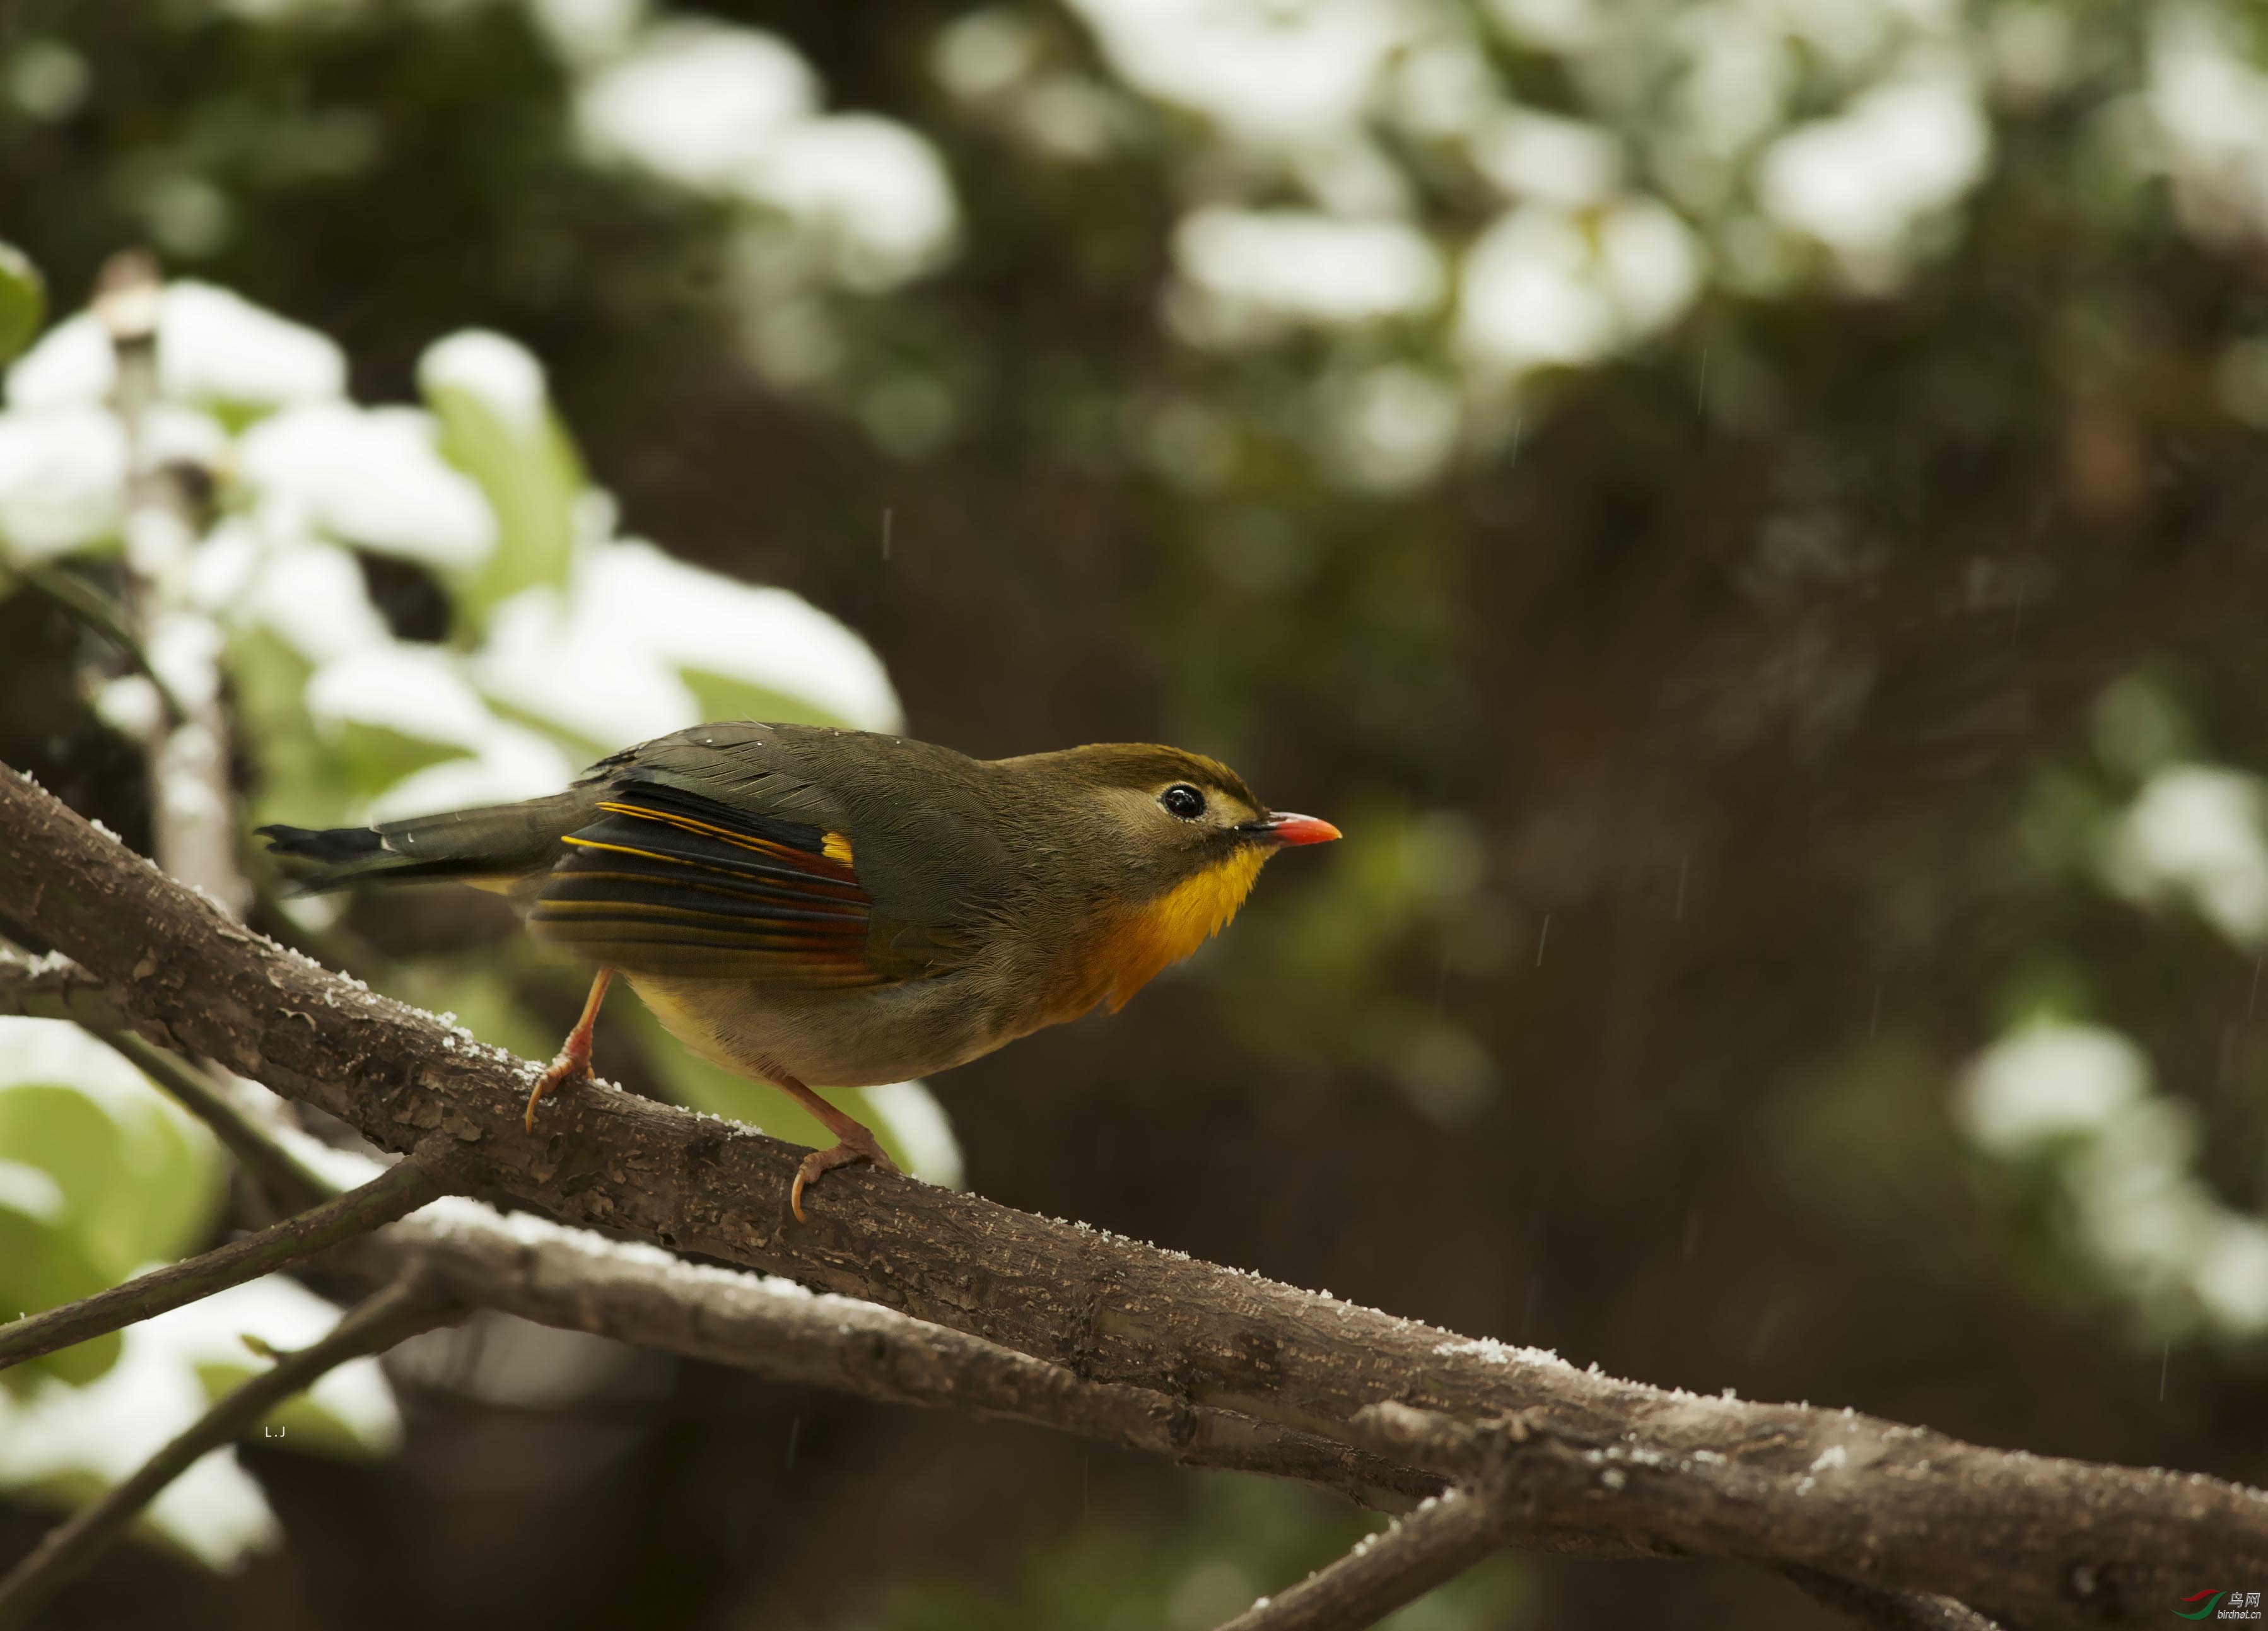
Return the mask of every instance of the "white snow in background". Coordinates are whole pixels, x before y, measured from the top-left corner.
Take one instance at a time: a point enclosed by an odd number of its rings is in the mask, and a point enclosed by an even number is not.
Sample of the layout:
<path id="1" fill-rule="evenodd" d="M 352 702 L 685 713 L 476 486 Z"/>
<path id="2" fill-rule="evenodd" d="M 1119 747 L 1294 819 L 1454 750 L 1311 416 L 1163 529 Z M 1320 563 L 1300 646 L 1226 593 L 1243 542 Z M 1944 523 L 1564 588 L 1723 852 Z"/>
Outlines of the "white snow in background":
<path id="1" fill-rule="evenodd" d="M 459 670 L 454 657 L 440 647 L 388 642 L 350 652 L 320 666 L 310 678 L 304 695 L 310 713 L 320 727 L 332 727 L 348 721 L 388 729 L 410 738 L 479 750 L 498 727 L 498 721 Z"/>
<path id="2" fill-rule="evenodd" d="M 192 564 L 191 591 L 200 607 L 270 628 L 313 662 L 318 663 L 391 641 L 391 633 L 370 601 L 363 572 L 347 549 L 322 542 L 289 542 L 265 545 L 254 522 L 239 519 L 223 523 L 209 538 Z"/>
<path id="3" fill-rule="evenodd" d="M 611 749 L 700 722 L 701 706 L 678 671 L 698 670 L 781 692 L 863 729 L 895 729 L 902 717 L 896 697 L 873 649 L 846 627 L 787 591 L 748 586 L 674 560 L 647 542 L 620 540 L 587 549 L 566 596 L 544 587 L 526 591 L 496 609 L 488 641 L 474 661 L 475 679 L 497 699 Z"/>
<path id="4" fill-rule="evenodd" d="M 61 1221 L 66 1207 L 65 1195 L 57 1181 L 43 1169 L 19 1162 L 0 1157 L 0 1207 L 6 1207 L 44 1225 Z"/>
<path id="5" fill-rule="evenodd" d="M 362 409 L 345 402 L 317 402 L 286 410 L 261 422 L 245 434 L 238 449 L 241 476 L 280 512 L 271 523 L 282 533 L 309 526 L 347 542 L 414 558 L 437 567 L 462 569 L 477 564 L 493 550 L 497 531 L 494 516 L 478 486 L 444 460 L 436 447 L 437 428 L 430 414 L 403 407 Z"/>
<path id="6" fill-rule="evenodd" d="M 692 690 L 672 668 L 629 639 L 618 638 L 604 607 L 593 603 L 579 581 L 563 597 L 548 587 L 530 587 L 492 610 L 487 640 L 473 660 L 472 674 L 483 690 L 498 701 L 609 749 L 699 722 L 701 710 Z"/>
<path id="7" fill-rule="evenodd" d="M 2189 1106 L 2154 1091 L 2149 1061 L 2129 1039 L 2103 1027 L 2034 1020 L 1987 1047 L 1962 1075 L 1953 1102 L 1954 1122 L 1971 1145 L 1996 1159 L 2043 1165 L 2060 1190 L 2072 1238 L 2102 1280 L 2134 1303 L 2164 1332 L 2187 1331 L 2200 1325 L 2216 1334 L 2246 1339 L 2268 1332 L 2268 1222 L 2229 1209 L 2193 1170 L 2198 1142 L 2197 1118 Z"/>
<path id="8" fill-rule="evenodd" d="M 0 412 L 0 545 L 18 557 L 39 558 L 63 553 L 117 532 L 122 520 L 128 448 L 117 419 L 99 408 L 62 406 Z"/>
<path id="9" fill-rule="evenodd" d="M 367 814 L 375 820 L 521 799 L 556 792 L 570 780 L 573 767 L 558 746 L 535 731 L 495 716 L 465 678 L 459 658 L 440 647 L 386 642 L 349 651 L 318 668 L 305 692 L 309 712 L 320 727 L 334 730 L 349 722 L 396 732 L 414 739 L 461 747 L 468 756 L 446 759 L 397 780 L 372 802 Z"/>
<path id="10" fill-rule="evenodd" d="M 650 29 L 633 51 L 590 77 L 579 92 L 576 113 L 584 139 L 597 156 L 630 163 L 689 189 L 725 194 L 763 162 L 777 136 L 817 110 L 818 84 L 805 61 L 782 40 L 762 31 L 704 22 L 674 20 Z"/>
<path id="11" fill-rule="evenodd" d="M 232 445 L 227 430 L 208 413 L 175 403 L 161 402 L 155 403 L 143 420 L 143 456 L 149 464 L 159 466 L 182 462 L 216 471 L 225 468 Z"/>
<path id="12" fill-rule="evenodd" d="M 2268 786 L 2251 775 L 2209 765 L 2183 763 L 2160 771 L 2149 779 L 2115 829 L 2102 860 L 2103 875 L 2115 889 L 2143 901 L 2184 900 L 2234 944 L 2253 949 L 2268 938 L 2268 842 L 2263 842 L 2262 817 L 2268 809 Z"/>
<path id="13" fill-rule="evenodd" d="M 211 703 L 219 694 L 219 662 L 225 643 L 221 631 L 210 617 L 194 610 L 169 610 L 158 616 L 146 639 L 151 668 L 184 705 L 193 710 Z"/>
<path id="14" fill-rule="evenodd" d="M 1325 394 L 1331 443 L 1337 455 L 1328 469 L 1335 481 L 1367 491 L 1394 493 L 1422 485 L 1438 475 L 1455 449 L 1462 417 L 1457 397 L 1446 384 L 1421 370 L 1399 363 L 1370 369 L 1337 383 Z"/>
<path id="15" fill-rule="evenodd" d="M 165 286 L 158 339 L 159 387 L 173 398 L 277 404 L 340 395 L 345 387 L 344 353 L 327 336 L 261 309 L 232 292 L 194 281 L 176 281 Z"/>
<path id="16" fill-rule="evenodd" d="M 2214 238 L 2268 232 L 2268 77 L 2230 43 L 2214 14 L 2201 5 L 2167 5 L 2156 10 L 2152 32 L 2145 104 L 2166 149 L 2183 220 L 2194 230 Z"/>
<path id="17" fill-rule="evenodd" d="M 645 15 L 644 0 L 527 0 L 527 9 L 556 53 L 572 63 L 593 64 L 628 48 Z"/>
<path id="18" fill-rule="evenodd" d="M 1439 304 L 1445 283 L 1440 257 L 1425 234 L 1406 224 L 1390 220 L 1344 220 L 1314 212 L 1204 209 L 1185 217 L 1174 235 L 1174 262 L 1189 301 L 1182 327 L 1194 338 L 1224 344 L 1264 336 L 1285 321 L 1344 326 L 1422 313 Z"/>
<path id="19" fill-rule="evenodd" d="M 2229 1216 L 2219 1221 L 2194 1271 L 2194 1287 L 2211 1319 L 2226 1330 L 2250 1333 L 2268 1330 L 2268 1224 L 2254 1217 Z"/>
<path id="20" fill-rule="evenodd" d="M 124 1328 L 120 1361 L 93 1384 L 76 1388 L 43 1376 L 26 1399 L 0 1390 L 0 1486 L 23 1488 L 73 1471 L 91 1473 L 110 1483 L 122 1480 L 203 1413 L 210 1402 L 196 1367 L 218 1363 L 252 1373 L 265 1367 L 240 1341 L 247 1332 L 279 1348 L 301 1347 L 328 1333 L 338 1310 L 288 1279 L 271 1275 Z M 280 1540 L 278 1527 L 258 1487 L 239 1467 L 232 1451 L 221 1449 L 202 1458 L 158 1497 L 149 1517 L 165 1533 L 212 1567 L 226 1568 Z M 364 1359 L 337 1368 L 313 1386 L 309 1397 L 372 1450 L 388 1450 L 399 1440 L 400 1417 L 376 1361 Z"/>
<path id="21" fill-rule="evenodd" d="M 1296 145 L 1337 137 L 1359 122 L 1383 65 L 1412 33 L 1415 11 L 1368 0 L 1312 0 L 1301 5 L 1272 4 L 1267 0 L 1071 0 L 1071 7 L 1093 27 L 1114 67 L 1129 83 L 1159 99 L 1199 111 L 1246 139 L 1270 144 Z"/>
<path id="22" fill-rule="evenodd" d="M 116 354 L 105 329 L 90 313 L 79 313 L 58 323 L 13 363 L 7 373 L 7 402 L 16 409 L 95 406 L 106 402 L 115 386 Z"/>
<path id="23" fill-rule="evenodd" d="M 1028 19 L 1004 10 L 991 9 L 966 12 L 939 30 L 930 56 L 931 67 L 938 81 L 961 100 L 975 101 L 1000 94 L 1027 75 L 1040 61 L 1042 42 L 1038 33 Z"/>
<path id="24" fill-rule="evenodd" d="M 453 334 L 430 346 L 421 357 L 417 370 L 420 385 L 428 392 L 452 387 L 464 390 L 489 406 L 517 433 L 531 436 L 544 425 L 548 397 L 543 370 L 533 355 L 518 342 L 495 332 L 474 329 Z"/>
<path id="25" fill-rule="evenodd" d="M 964 1179 L 963 1158 L 943 1107 L 925 1083 L 913 1080 L 865 1089 L 866 1101 L 882 1121 L 910 1170 L 945 1187 L 960 1188 Z"/>
<path id="26" fill-rule="evenodd" d="M 1702 268 L 1691 233 L 1674 214 L 1649 198 L 1631 198 L 1587 218 L 1541 203 L 1521 206 L 1494 224 L 1470 250 L 1462 273 L 1458 337 L 1470 358 L 1513 373 L 1539 365 L 1588 363 L 1656 330 L 1682 313 L 1698 290 Z"/>
<path id="27" fill-rule="evenodd" d="M 884 731 L 900 728 L 903 712 L 885 668 L 869 645 L 841 622 L 787 590 L 747 585 L 679 561 L 645 541 L 622 540 L 590 551 L 578 575 L 578 597 L 590 614 L 602 614 L 654 655 L 680 668 L 703 671 L 803 698 L 858 728 Z"/>
<path id="28" fill-rule="evenodd" d="M 1938 72 L 1891 81 L 1867 91 L 1836 118 L 1800 125 L 1777 139 L 1759 162 L 1759 193 L 1769 213 L 1843 254 L 1855 273 L 1873 279 L 1895 266 L 1895 252 L 1920 217 L 1951 204 L 1977 182 L 1990 154 L 1991 135 L 1973 85 L 1958 72 Z"/>
<path id="29" fill-rule="evenodd" d="M 1386 105 L 1395 122 L 1410 134 L 1431 139 L 1460 138 L 1481 129 L 1505 100 L 1494 70 L 1469 38 L 1445 36 L 1415 47 L 1396 59 L 1386 91 Z"/>
<path id="30" fill-rule="evenodd" d="M 843 114 L 800 123 L 780 132 L 740 187 L 747 196 L 784 211 L 829 250 L 837 278 L 850 287 L 876 292 L 907 280 L 946 260 L 954 247 L 958 225 L 954 193 L 937 151 L 924 137 L 896 122 L 866 114 Z"/>
<path id="31" fill-rule="evenodd" d="M 1562 50 L 1579 50 L 1593 43 L 1608 26 L 1597 0 L 1489 0 L 1489 8 L 1508 37 L 1517 43 Z"/>
<path id="32" fill-rule="evenodd" d="M 1969 1067 L 1955 1098 L 1956 1117 L 1971 1141 L 1986 1152 L 2005 1157 L 2022 1155 L 2051 1140 L 2100 1131 L 2117 1111 L 2139 1100 L 2149 1089 L 2148 1062 L 2132 1043 L 2117 1032 L 2095 1027 L 2055 1022 L 2029 1025 L 1993 1044 Z"/>
<path id="33" fill-rule="evenodd" d="M 1512 108 L 1471 130 L 1467 138 L 1476 167 L 1506 193 L 1522 198 L 1576 208 L 1602 202 L 1618 190 L 1624 173 L 1620 142 L 1611 132 L 1584 122 Z"/>
<path id="34" fill-rule="evenodd" d="M 146 506 L 128 507 L 124 529 L 125 558 L 135 572 L 148 581 L 170 585 L 187 571 L 198 541 L 186 519 L 169 508 Z"/>
<path id="35" fill-rule="evenodd" d="M 129 739 L 144 739 L 159 727 L 165 719 L 165 704 L 155 685 L 139 673 L 122 675 L 103 683 L 94 694 L 92 706 L 99 718 Z"/>
<path id="36" fill-rule="evenodd" d="M 952 253 L 959 223 L 954 191 L 936 149 L 919 133 L 896 122 L 865 114 L 820 115 L 820 83 L 790 45 L 763 31 L 712 22 L 675 19 L 651 26 L 625 52 L 593 70 L 578 92 L 577 119 L 585 146 L 594 158 L 634 166 L 672 184 L 717 197 L 745 201 L 786 218 L 803 263 L 853 289 L 882 290 L 931 269 Z"/>
<path id="37" fill-rule="evenodd" d="M 559 792 L 579 768 L 554 742 L 534 731 L 501 721 L 482 742 L 478 755 L 444 761 L 421 770 L 398 781 L 372 801 L 366 814 L 370 820 L 381 821 L 533 798 Z"/>

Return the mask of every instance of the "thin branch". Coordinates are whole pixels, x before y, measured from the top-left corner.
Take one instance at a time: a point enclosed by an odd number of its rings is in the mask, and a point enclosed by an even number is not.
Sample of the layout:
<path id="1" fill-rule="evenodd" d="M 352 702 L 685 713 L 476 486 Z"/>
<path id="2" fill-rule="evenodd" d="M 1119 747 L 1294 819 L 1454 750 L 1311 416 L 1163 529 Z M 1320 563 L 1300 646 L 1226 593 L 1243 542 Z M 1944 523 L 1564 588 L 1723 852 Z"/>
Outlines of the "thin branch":
<path id="1" fill-rule="evenodd" d="M 1792 1583 L 1823 1606 L 1852 1622 L 1862 1631 L 1999 1631 L 1996 1622 L 1948 1598 L 1913 1593 L 1885 1593 L 1854 1585 L 1814 1569 L 1791 1566 L 1778 1571 Z"/>
<path id="2" fill-rule="evenodd" d="M 0 1325 L 0 1370 L 99 1336 L 252 1280 L 406 1215 L 446 1192 L 427 1160 L 414 1154 L 351 1192 L 184 1262 L 170 1265 L 81 1300 Z"/>
<path id="3" fill-rule="evenodd" d="M 1534 1430 L 1517 1416 L 1498 1425 L 1498 1435 L 1388 1403 L 1361 1413 L 1356 1425 L 1388 1452 L 1418 1449 L 1419 1458 L 1482 1474 L 1477 1486 L 1453 1486 L 1381 1533 L 1363 1538 L 1350 1553 L 1285 1591 L 1260 1600 L 1220 1631 L 1359 1631 L 1453 1578 L 1519 1538 L 1524 1526 L 1517 1496 L 1519 1468 L 1509 1449 L 1529 1441 Z M 1870 1631 L 1996 1631 L 1992 1621 L 1946 1598 L 1876 1591 L 1803 1568 L 1780 1570 L 1813 1598 Z"/>
<path id="4" fill-rule="evenodd" d="M 147 426 L 160 397 L 157 345 L 164 293 L 158 266 L 148 253 L 131 251 L 113 256 L 103 269 L 92 304 L 93 314 L 112 341 L 117 363 L 113 402 L 128 449 L 126 537 L 129 625 L 139 649 L 156 649 L 155 635 L 183 619 L 200 618 L 188 587 L 189 565 L 201 522 L 180 471 L 153 457 Z M 251 891 L 234 859 L 238 825 L 229 769 L 231 726 L 215 673 L 192 671 L 190 683 L 169 675 L 173 715 L 156 721 L 145 743 L 151 821 L 157 859 L 166 872 L 210 896 L 232 915 L 241 915 Z"/>
<path id="5" fill-rule="evenodd" d="M 350 1361 L 382 1352 L 405 1339 L 456 1317 L 449 1303 L 412 1278 L 394 1284 L 347 1313 L 328 1336 L 310 1347 L 285 1356 L 217 1401 L 202 1417 L 101 1499 L 53 1530 L 0 1583 L 0 1631 L 16 1631 L 119 1538 L 165 1487 L 206 1454 L 239 1438 L 281 1403 L 312 1385 L 326 1373 Z"/>
<path id="6" fill-rule="evenodd" d="M 1450 1487 L 1378 1534 L 1365 1537 L 1348 1554 L 1282 1592 L 1265 1598 L 1220 1627 L 1220 1631 L 1360 1631 L 1484 1560 L 1503 1546 L 1501 1517 L 1483 1496 L 1460 1487 Z"/>
<path id="7" fill-rule="evenodd" d="M 1360 1445 L 1358 1411 L 1395 1399 L 1467 1423 L 1522 1413 L 1537 1428 L 1518 1450 L 1518 1512 L 1533 1545 L 1574 1538 L 1658 1554 L 1694 1553 L 1813 1568 L 1877 1591 L 1939 1594 L 2025 1627 L 2095 1626 L 2132 1603 L 2176 1599 L 2198 1578 L 2268 1573 L 2268 1496 L 2220 1480 L 1998 1451 L 1858 1413 L 1696 1397 L 1576 1369 L 1547 1354 L 1484 1342 L 891 1175 L 831 1173 L 805 1227 L 788 1215 L 784 1197 L 802 1151 L 747 1130 L 594 1086 L 571 1089 L 549 1105 L 534 1135 L 519 1120 L 534 1065 L 466 1040 L 431 1015 L 370 993 L 272 944 L 168 881 L 20 778 L 0 774 L 0 915 L 109 984 L 145 1037 L 202 1056 L 337 1116 L 390 1148 L 442 1133 L 479 1183 L 536 1210 L 876 1302 L 1103 1382 Z M 1419 1458 L 1417 1444 L 1391 1458 L 1464 1482 L 1467 1468 Z"/>

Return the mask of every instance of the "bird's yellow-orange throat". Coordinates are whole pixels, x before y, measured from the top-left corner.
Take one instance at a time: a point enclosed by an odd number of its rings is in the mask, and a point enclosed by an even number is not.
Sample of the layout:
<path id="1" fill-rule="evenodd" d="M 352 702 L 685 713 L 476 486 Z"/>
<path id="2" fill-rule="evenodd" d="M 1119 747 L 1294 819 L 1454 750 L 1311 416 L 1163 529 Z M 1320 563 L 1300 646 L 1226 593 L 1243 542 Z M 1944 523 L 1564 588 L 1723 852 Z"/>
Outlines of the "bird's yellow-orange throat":
<path id="1" fill-rule="evenodd" d="M 1114 1013 L 1165 967 L 1187 956 L 1229 923 L 1253 887 L 1269 852 L 1255 845 L 1243 847 L 1213 867 L 1189 879 L 1153 900 L 1121 909 L 1100 933 L 1081 963 L 1082 1008 L 1105 1000 Z"/>

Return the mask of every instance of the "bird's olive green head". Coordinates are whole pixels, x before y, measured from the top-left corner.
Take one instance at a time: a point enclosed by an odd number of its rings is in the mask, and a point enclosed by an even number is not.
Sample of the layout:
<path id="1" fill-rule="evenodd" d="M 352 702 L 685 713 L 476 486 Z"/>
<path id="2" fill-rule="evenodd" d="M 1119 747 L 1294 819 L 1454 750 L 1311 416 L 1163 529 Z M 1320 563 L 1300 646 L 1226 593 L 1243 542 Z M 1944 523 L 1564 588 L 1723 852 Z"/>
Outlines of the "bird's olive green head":
<path id="1" fill-rule="evenodd" d="M 1098 858 L 1110 857 L 1117 889 L 1137 901 L 1164 895 L 1192 879 L 1229 867 L 1248 877 L 1264 858 L 1282 847 L 1329 841 L 1340 836 L 1335 827 L 1311 817 L 1271 812 L 1233 770 L 1212 758 L 1174 748 L 1151 744 L 1098 744 L 1002 762 L 1045 788 Z"/>

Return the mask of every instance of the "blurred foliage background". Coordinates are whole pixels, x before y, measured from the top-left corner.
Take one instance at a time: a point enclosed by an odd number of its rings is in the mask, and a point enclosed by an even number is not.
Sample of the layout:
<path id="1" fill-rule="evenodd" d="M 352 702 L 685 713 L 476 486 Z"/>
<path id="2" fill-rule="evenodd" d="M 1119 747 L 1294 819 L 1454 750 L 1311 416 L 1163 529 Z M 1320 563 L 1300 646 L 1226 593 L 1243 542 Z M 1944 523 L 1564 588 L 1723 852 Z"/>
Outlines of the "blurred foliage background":
<path id="1" fill-rule="evenodd" d="M 173 385 L 180 452 L 216 480 L 187 605 L 218 632 L 179 670 L 228 700 L 247 816 L 308 822 L 537 779 L 696 711 L 890 721 L 983 756 L 1117 738 L 1170 740 L 1230 760 L 1272 801 L 1337 820 L 1347 841 L 1274 870 L 1233 933 L 1116 1018 L 1081 1021 L 956 1072 L 891 1124 L 983 1193 L 1656 1383 L 1856 1406 L 1996 1443 L 2268 1480 L 2268 1066 L 2258 998 L 2268 928 L 2268 712 L 2257 608 L 2268 603 L 2268 32 L 2249 6 L 1925 0 L 1078 0 L 1069 4 L 641 5 L 635 0 L 171 0 L 130 8 L 20 0 L 0 13 L 0 222 L 68 321 L 110 254 L 147 245 L 222 337 Z M 909 1415 L 498 1325 L 395 1362 L 401 1448 L 376 1462 L 242 1451 L 286 1540 L 224 1574 L 140 1553 L 74 1598 L 77 1623 L 357 1627 L 395 1623 L 873 1627 L 1206 1626 L 1345 1544 L 1357 1517 L 1300 1492 L 1162 1468 L 1021 1430 Z M 55 328 L 11 374 L 0 435 L 4 758 L 146 845 L 145 720 L 129 668 L 36 583 L 120 574 L 119 464 L 67 421 L 107 388 Z M 521 959 L 490 901 L 440 897 L 331 921 L 253 916 L 535 1054 L 574 1015 L 573 980 Z M 1409 1611 L 1405 1628 L 1824 1625 L 1786 1588 L 1740 1571 L 1514 1559 Z M 117 1140 L 169 1140 L 180 1194 L 81 1265 L 98 1278 L 209 1240 L 226 1214 L 210 1152 L 116 1084 Z M 93 1249 L 75 1203 L 0 1094 L 0 1228 L 46 1228 L 43 1263 Z M 600 1035 L 603 1073 L 698 1103 L 715 1092 L 622 1013 Z M 11 1485 L 71 1499 L 27 1458 L 0 1418 Z M 114 1069 L 85 1058 L 18 1074 L 53 1087 Z M 28 1502 L 0 1523 L 11 1554 L 48 1520 Z M 382 1395 L 357 1442 L 391 1443 Z"/>

